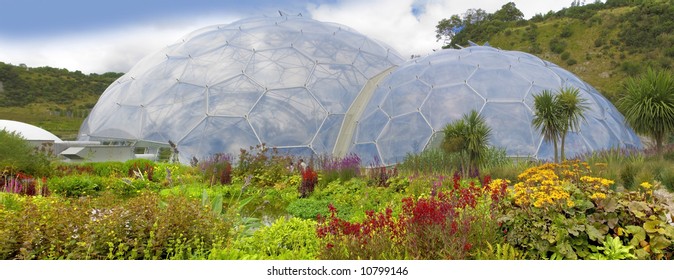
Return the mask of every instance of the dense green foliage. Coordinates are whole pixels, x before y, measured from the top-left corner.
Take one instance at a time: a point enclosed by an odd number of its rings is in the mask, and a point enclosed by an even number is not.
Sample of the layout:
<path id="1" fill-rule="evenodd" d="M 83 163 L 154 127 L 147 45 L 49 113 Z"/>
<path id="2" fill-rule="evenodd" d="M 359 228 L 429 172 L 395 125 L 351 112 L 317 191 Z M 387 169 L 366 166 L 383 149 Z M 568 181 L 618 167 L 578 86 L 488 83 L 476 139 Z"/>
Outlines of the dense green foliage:
<path id="1" fill-rule="evenodd" d="M 617 105 L 624 114 L 626 120 L 636 132 L 650 136 L 655 140 L 657 152 L 661 153 L 666 137 L 674 131 L 674 77 L 671 72 L 659 71 L 649 69 L 644 75 L 638 78 L 631 78 L 625 83 L 626 93 L 622 96 Z"/>
<path id="2" fill-rule="evenodd" d="M 447 125 L 444 130 L 444 136 L 442 144 L 443 150 L 451 154 L 453 153 L 465 158 L 465 162 L 461 165 L 464 172 L 464 174 L 476 172 L 483 163 L 489 148 L 489 140 L 491 129 L 477 111 L 474 110 L 462 116 L 462 118 Z"/>
<path id="3" fill-rule="evenodd" d="M 64 105 L 82 102 L 95 102 L 100 94 L 115 80 L 121 76 L 121 73 L 90 74 L 86 75 L 79 71 L 71 72 L 65 69 L 60 69 L 48 67 L 29 68 L 7 64 L 0 62 L 0 81 L 3 85 L 0 91 L 0 106 L 24 106 L 30 103 L 52 103 Z M 86 108 L 93 108 L 93 103 L 85 104 Z"/>
<path id="4" fill-rule="evenodd" d="M 8 173 L 13 173 L 20 172 L 29 174 L 35 176 L 44 176 L 50 174 L 49 162 L 46 154 L 39 152 L 34 148 L 20 135 L 13 132 L 8 132 L 4 130 L 0 130 L 0 169 L 1 175 Z"/>
<path id="5" fill-rule="evenodd" d="M 469 45 L 469 40 L 480 44 L 488 43 L 492 46 L 508 50 L 517 50 L 532 53 L 566 68 L 596 88 L 612 101 L 616 101 L 618 96 L 623 90 L 621 86 L 621 79 L 640 74 L 648 66 L 656 68 L 671 68 L 674 56 L 673 37 L 671 31 L 674 25 L 674 6 L 671 1 L 641 0 L 617 0 L 613 1 L 597 2 L 582 5 L 576 1 L 569 7 L 556 12 L 551 11 L 545 14 L 538 14 L 528 20 L 505 21 L 496 19 L 497 15 L 510 9 L 505 6 L 492 14 L 479 9 L 471 9 L 460 15 L 452 15 L 440 21 L 436 27 L 436 38 L 445 44 L 445 48 Z"/>
<path id="6" fill-rule="evenodd" d="M 318 181 L 313 192 L 302 195 L 303 174 L 299 171 L 277 170 L 275 161 L 261 161 L 246 151 L 239 156 L 257 167 L 232 175 L 230 183 L 212 183 L 213 170 L 201 167 L 134 160 L 122 163 L 55 164 L 44 184 L 50 192 L 18 192 L 3 187 L 0 193 L 0 258 L 7 259 L 575 259 L 672 259 L 674 251 L 674 228 L 666 222 L 666 208 L 674 205 L 655 194 L 674 183 L 669 153 L 661 160 L 652 160 L 654 155 L 626 153 L 619 151 L 588 155 L 585 162 L 567 162 L 557 165 L 512 161 L 497 151 L 491 152 L 482 174 L 505 174 L 510 181 L 483 176 L 471 179 L 461 178 L 459 165 L 446 164 L 443 169 L 427 170 L 415 156 L 410 156 L 400 168 L 377 168 L 353 172 L 351 163 L 360 161 L 352 156 L 342 159 L 325 159 L 323 168 L 316 168 Z M 334 174 L 330 161 L 350 170 L 344 181 Z M 29 183 L 30 177 L 6 177 L 16 184 Z M 254 173 L 267 179 L 253 181 Z M 217 165 L 233 160 L 225 156 Z M 630 172 L 620 171 L 629 162 Z"/>

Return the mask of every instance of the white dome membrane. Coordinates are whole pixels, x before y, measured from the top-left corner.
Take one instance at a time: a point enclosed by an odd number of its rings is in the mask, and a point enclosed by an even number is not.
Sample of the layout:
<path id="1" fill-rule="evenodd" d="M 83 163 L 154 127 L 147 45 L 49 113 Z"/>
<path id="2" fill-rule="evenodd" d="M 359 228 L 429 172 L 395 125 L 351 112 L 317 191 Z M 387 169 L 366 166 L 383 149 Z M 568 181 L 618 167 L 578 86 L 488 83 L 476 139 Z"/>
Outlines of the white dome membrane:
<path id="1" fill-rule="evenodd" d="M 577 87 L 589 108 L 578 132 L 568 133 L 565 145 L 566 157 L 617 147 L 636 148 L 642 147 L 640 141 L 631 129 L 625 126 L 623 117 L 614 106 L 593 88 L 568 71 L 532 55 L 515 51 L 503 51 L 490 47 L 477 46 L 456 50 L 442 50 L 423 58 L 403 64 L 380 82 L 358 123 L 354 134 L 350 151 L 360 156 L 365 165 L 376 163 L 376 159 L 385 165 L 391 165 L 403 160 L 407 154 L 421 152 L 444 136 L 443 129 L 448 123 L 461 119 L 462 115 L 476 109 L 492 129 L 489 145 L 504 148 L 508 156 L 550 160 L 554 157 L 552 144 L 544 141 L 540 132 L 530 124 L 533 117 L 533 95 L 545 90 L 556 91 L 563 87 Z"/>
<path id="2" fill-rule="evenodd" d="M 261 144 L 298 155 L 331 154 L 345 114 L 368 79 L 404 61 L 398 54 L 383 44 L 370 39 L 345 26 L 298 17 L 281 16 L 246 19 L 226 25 L 208 27 L 193 32 L 178 42 L 142 60 L 105 91 L 80 130 L 80 140 L 128 139 L 164 143 L 171 141 L 177 144 L 182 162 L 188 162 L 193 156 L 201 159 L 216 153 L 238 154 L 240 150 Z"/>
<path id="3" fill-rule="evenodd" d="M 478 111 L 492 129 L 491 145 L 505 148 L 508 156 L 552 159 L 552 147 L 531 124 L 533 101 L 532 95 L 546 89 L 555 91 L 562 87 L 578 88 L 590 109 L 579 131 L 568 133 L 566 143 L 567 157 L 587 152 L 617 147 L 638 148 L 642 145 L 634 132 L 625 126 L 622 114 L 593 88 L 568 71 L 527 53 L 477 46 L 456 50 L 441 50 L 429 56 L 402 64 L 404 60 L 394 50 L 345 26 L 298 17 L 281 16 L 246 19 L 229 24 L 207 27 L 193 32 L 174 44 L 143 59 L 105 91 L 80 129 L 79 140 L 136 140 L 166 144 L 171 141 L 177 144 L 181 162 L 188 163 L 192 157 L 203 159 L 217 153 L 238 154 L 242 149 L 263 144 L 294 155 L 334 154 L 341 157 L 346 152 L 357 153 L 367 166 L 376 160 L 388 166 L 402 161 L 407 154 L 420 152 L 438 143 L 445 125 L 473 109 Z"/>

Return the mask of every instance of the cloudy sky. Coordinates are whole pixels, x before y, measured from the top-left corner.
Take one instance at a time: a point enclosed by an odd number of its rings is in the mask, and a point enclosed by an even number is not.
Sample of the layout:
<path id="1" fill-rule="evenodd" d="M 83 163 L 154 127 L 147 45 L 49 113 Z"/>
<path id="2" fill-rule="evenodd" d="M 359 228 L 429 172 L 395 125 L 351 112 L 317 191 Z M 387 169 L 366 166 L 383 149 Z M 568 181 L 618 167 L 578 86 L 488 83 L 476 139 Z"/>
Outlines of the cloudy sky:
<path id="1" fill-rule="evenodd" d="M 272 0 L 110 0 L 0 0 L 0 61 L 17 65 L 23 63 L 31 67 L 47 66 L 77 70 L 87 73 L 126 72 L 143 57 L 173 43 L 191 31 L 210 25 L 226 24 L 245 17 L 278 15 L 278 9 L 291 14 L 302 13 L 303 16 L 326 22 L 334 22 L 349 26 L 362 33 L 387 43 L 405 56 L 413 54 L 426 54 L 442 46 L 435 38 L 435 25 L 442 19 L 455 14 L 463 14 L 467 9 L 480 8 L 492 13 L 511 1 L 522 11 L 527 19 L 538 13 L 542 14 L 570 6 L 572 0 L 368 0 L 312 0 L 306 1 Z"/>

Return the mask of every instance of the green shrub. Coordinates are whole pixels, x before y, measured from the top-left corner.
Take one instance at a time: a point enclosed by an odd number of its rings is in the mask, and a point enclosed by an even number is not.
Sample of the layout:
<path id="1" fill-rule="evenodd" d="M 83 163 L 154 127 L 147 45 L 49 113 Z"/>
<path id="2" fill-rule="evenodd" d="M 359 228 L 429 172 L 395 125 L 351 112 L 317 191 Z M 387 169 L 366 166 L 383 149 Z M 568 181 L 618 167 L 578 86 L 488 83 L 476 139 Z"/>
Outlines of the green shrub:
<path id="1" fill-rule="evenodd" d="M 568 66 L 571 66 L 577 64 L 577 61 L 575 59 L 571 58 L 572 59 L 568 59 L 566 62 Z"/>
<path id="2" fill-rule="evenodd" d="M 670 192 L 674 192 L 674 167 L 666 167 L 661 170 L 659 174 L 656 178 L 656 180 L 659 180 L 664 187 Z"/>
<path id="3" fill-rule="evenodd" d="M 289 219 L 282 217 L 274 221 L 272 225 L 258 229 L 249 237 L 245 237 L 235 240 L 232 245 L 226 248 L 212 250 L 208 259 L 243 259 L 294 260 L 312 260 L 316 259 L 319 243 L 316 233 L 316 222 L 312 220 L 301 219 L 293 217 Z"/>
<path id="4" fill-rule="evenodd" d="M 10 211 L 0 208 L 0 255 L 1 259 L 75 259 L 79 260 L 94 259 L 206 259 L 210 250 L 218 244 L 223 244 L 229 234 L 229 225 L 202 206 L 198 201 L 179 196 L 169 196 L 162 200 L 155 193 L 146 193 L 140 196 L 126 200 L 120 200 L 104 195 L 100 197 L 75 199 L 36 197 L 27 198 L 20 210 Z"/>
<path id="5" fill-rule="evenodd" d="M 28 174 L 35 177 L 49 176 L 51 172 L 50 164 L 47 155 L 36 151 L 20 134 L 4 130 L 0 130 L 0 172 L 6 172 L 13 173 L 20 172 Z"/>
<path id="6" fill-rule="evenodd" d="M 106 187 L 104 185 L 105 180 L 102 177 L 85 175 L 69 175 L 67 176 L 49 178 L 47 182 L 48 187 L 52 193 L 68 197 L 75 197 L 95 195 Z"/>
<path id="7" fill-rule="evenodd" d="M 324 217 L 329 216 L 328 206 L 333 202 L 329 200 L 319 200 L 312 198 L 306 198 L 304 199 L 298 199 L 290 203 L 286 209 L 289 214 L 295 217 L 306 219 L 310 219 L 315 220 L 319 214 Z M 351 215 L 351 206 L 340 205 L 338 208 L 340 209 L 339 216 L 348 219 Z"/>
<path id="8" fill-rule="evenodd" d="M 125 176 L 128 172 L 128 168 L 125 163 L 119 162 L 97 162 L 93 163 L 89 163 L 93 170 L 93 174 L 97 176 L 106 177 L 118 177 Z"/>
<path id="9" fill-rule="evenodd" d="M 562 60 L 566 60 L 569 59 L 570 55 L 571 54 L 567 51 L 566 51 L 562 53 L 560 57 Z"/>

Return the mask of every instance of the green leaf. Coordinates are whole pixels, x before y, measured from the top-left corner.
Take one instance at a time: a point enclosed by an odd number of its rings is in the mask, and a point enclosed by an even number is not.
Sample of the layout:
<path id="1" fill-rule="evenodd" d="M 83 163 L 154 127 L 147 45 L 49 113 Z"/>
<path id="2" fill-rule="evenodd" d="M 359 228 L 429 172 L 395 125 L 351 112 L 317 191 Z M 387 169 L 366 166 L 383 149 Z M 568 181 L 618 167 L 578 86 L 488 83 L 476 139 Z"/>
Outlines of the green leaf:
<path id="1" fill-rule="evenodd" d="M 589 239 L 595 241 L 600 241 L 604 239 L 604 235 L 601 233 L 602 232 L 592 225 L 586 225 L 585 229 L 587 234 L 588 234 Z"/>
<path id="2" fill-rule="evenodd" d="M 654 233 L 658 232 L 659 226 L 661 222 L 662 221 L 654 220 L 650 220 L 652 221 L 645 222 L 643 226 L 644 230 L 648 233 Z"/>
<path id="3" fill-rule="evenodd" d="M 662 250 L 670 246 L 672 242 L 665 237 L 660 235 L 652 238 L 650 240 L 651 249 L 655 249 Z"/>
<path id="4" fill-rule="evenodd" d="M 630 245 L 637 247 L 642 240 L 643 242 L 646 238 L 646 234 L 645 230 L 641 227 L 632 225 L 629 225 L 625 227 L 626 232 L 633 235 L 633 237 L 631 241 L 630 240 Z"/>
<path id="5" fill-rule="evenodd" d="M 217 215 L 222 213 L 223 205 L 223 196 L 221 195 L 217 195 L 213 201 L 212 204 L 212 212 Z"/>
<path id="6" fill-rule="evenodd" d="M 665 231 L 664 235 L 672 239 L 674 239 L 674 226 L 668 225 L 665 226 Z"/>
<path id="7" fill-rule="evenodd" d="M 617 208 L 619 204 L 618 203 L 617 199 L 615 197 L 611 197 L 609 198 L 604 200 L 604 204 L 605 202 L 604 208 L 605 212 L 614 212 Z"/>
<path id="8" fill-rule="evenodd" d="M 617 213 L 609 213 L 608 215 L 607 224 L 609 228 L 614 229 L 618 223 L 619 221 L 619 217 L 618 219 Z"/>

